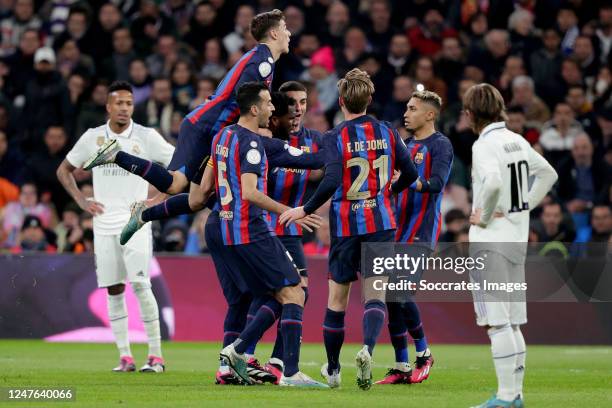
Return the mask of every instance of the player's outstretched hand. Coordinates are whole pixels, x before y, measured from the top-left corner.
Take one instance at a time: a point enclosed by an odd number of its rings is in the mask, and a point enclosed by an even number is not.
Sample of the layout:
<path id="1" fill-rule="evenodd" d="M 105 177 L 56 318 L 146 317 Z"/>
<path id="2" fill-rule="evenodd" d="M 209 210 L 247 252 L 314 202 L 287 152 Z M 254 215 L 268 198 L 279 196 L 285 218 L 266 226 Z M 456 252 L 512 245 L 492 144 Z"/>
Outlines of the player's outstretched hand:
<path id="1" fill-rule="evenodd" d="M 314 229 L 317 229 L 322 226 L 323 218 L 315 214 L 310 214 L 304 218 L 294 221 L 297 222 L 295 223 L 300 225 L 305 229 L 310 232 L 313 232 Z"/>
<path id="2" fill-rule="evenodd" d="M 303 206 L 298 207 L 287 210 L 279 216 L 279 221 L 281 225 L 289 225 L 293 222 L 306 217 L 306 213 L 304 211 Z"/>
<path id="3" fill-rule="evenodd" d="M 84 211 L 94 216 L 102 214 L 104 211 L 104 206 L 103 204 L 92 199 L 84 198 L 78 202 L 79 207 Z"/>

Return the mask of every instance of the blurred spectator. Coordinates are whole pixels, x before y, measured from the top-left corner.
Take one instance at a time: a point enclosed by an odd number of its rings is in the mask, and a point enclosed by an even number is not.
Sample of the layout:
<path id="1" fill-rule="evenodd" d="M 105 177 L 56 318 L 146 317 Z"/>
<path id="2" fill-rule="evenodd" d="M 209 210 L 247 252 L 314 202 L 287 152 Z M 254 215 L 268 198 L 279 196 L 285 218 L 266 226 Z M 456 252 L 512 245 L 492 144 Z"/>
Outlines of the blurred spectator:
<path id="1" fill-rule="evenodd" d="M 56 126 L 51 126 L 46 131 L 44 137 L 44 144 L 46 148 L 44 151 L 36 152 L 30 156 L 26 163 L 25 170 L 25 179 L 35 183 L 40 194 L 49 193 L 54 203 L 57 207 L 58 213 L 62 211 L 64 207 L 71 199 L 56 177 L 55 173 L 60 164 L 66 156 L 67 150 L 68 137 L 62 127 Z"/>
<path id="2" fill-rule="evenodd" d="M 95 66 L 91 57 L 81 53 L 76 43 L 73 39 L 68 38 L 63 43 L 59 43 L 56 45 L 57 53 L 57 66 L 59 71 L 66 80 L 72 73 L 77 73 L 84 76 L 86 78 L 91 78 L 95 73 Z"/>
<path id="3" fill-rule="evenodd" d="M 449 89 L 456 89 L 457 85 L 463 74 L 465 63 L 463 52 L 459 38 L 455 37 L 445 37 L 442 42 L 442 47 L 440 57 L 436 63 L 436 70 Z M 449 99 L 454 101 L 458 99 L 456 92 L 453 96 L 449 94 Z"/>
<path id="4" fill-rule="evenodd" d="M 93 88 L 90 99 L 84 102 L 81 110 L 77 118 L 76 126 L 75 139 L 78 139 L 87 129 L 96 127 L 105 122 L 107 114 L 106 109 L 106 104 L 108 92 L 108 85 L 104 82 L 98 82 Z"/>
<path id="5" fill-rule="evenodd" d="M 593 101 L 593 106 L 595 110 L 608 108 L 611 106 L 612 86 L 612 74 L 609 67 L 605 66 L 600 69 L 597 77 L 590 88 L 590 97 Z"/>
<path id="6" fill-rule="evenodd" d="M 35 8 L 34 0 L 16 0 L 14 4 L 13 15 L 0 21 L 1 42 L 0 45 L 0 57 L 4 57 L 9 56 L 14 53 L 19 43 L 23 33 L 28 29 L 39 30 L 42 28 L 42 22 L 39 17 L 35 14 Z"/>
<path id="7" fill-rule="evenodd" d="M 97 17 L 93 23 L 91 29 L 92 35 L 96 40 L 96 45 L 93 49 L 85 51 L 93 58 L 97 61 L 103 61 L 111 56 L 113 52 L 113 34 L 122 24 L 123 20 L 123 16 L 117 5 L 113 2 L 105 2 L 100 8 L 98 12 Z"/>
<path id="8" fill-rule="evenodd" d="M 172 90 L 170 80 L 165 78 L 158 78 L 153 81 L 151 96 L 139 105 L 135 107 L 134 114 L 134 121 L 144 126 L 156 128 L 165 138 L 169 137 L 171 130 L 171 123 L 172 115 L 174 111 L 174 107 L 172 103 Z"/>
<path id="9" fill-rule="evenodd" d="M 522 136 L 532 145 L 537 144 L 539 140 L 540 134 L 537 128 L 529 127 L 527 125 L 527 121 L 525 113 L 522 107 L 518 106 L 510 106 L 507 110 L 508 119 L 506 122 L 508 129 Z"/>
<path id="10" fill-rule="evenodd" d="M 193 110 L 198 105 L 205 102 L 214 92 L 218 82 L 211 78 L 203 77 L 197 80 L 197 93 L 195 98 L 191 102 L 189 107 L 189 111 Z"/>
<path id="11" fill-rule="evenodd" d="M 32 215 L 28 215 L 24 219 L 17 245 L 12 248 L 11 252 L 16 253 L 20 253 L 26 251 L 33 251 L 51 253 L 56 253 L 56 248 L 49 242 L 54 240 L 54 234 L 44 227 L 40 219 L 36 216 Z"/>
<path id="12" fill-rule="evenodd" d="M 564 201 L 569 212 L 573 213 L 585 211 L 592 207 L 597 198 L 598 192 L 603 191 L 606 186 L 611 182 L 612 168 L 601 159 L 595 156 L 592 142 L 588 135 L 584 133 L 579 133 L 574 139 L 570 157 L 560 164 L 558 169 L 559 179 L 557 193 L 560 199 Z"/>
<path id="13" fill-rule="evenodd" d="M 331 48 L 327 46 L 320 49 L 314 53 L 311 59 L 311 64 L 303 79 L 314 82 L 317 90 L 320 107 L 324 112 L 336 107 L 338 95 L 337 85 L 338 77 L 335 70 L 335 60 Z M 313 107 L 313 105 L 308 105 Z"/>
<path id="14" fill-rule="evenodd" d="M 407 104 L 410 99 L 414 89 L 412 81 L 408 76 L 401 75 L 396 77 L 393 82 L 393 87 L 392 100 L 387 103 L 384 108 L 382 119 L 391 123 L 396 128 L 403 128 L 404 125 L 403 120 L 403 116 L 407 108 Z"/>
<path id="15" fill-rule="evenodd" d="M 62 213 L 61 220 L 54 230 L 57 237 L 57 252 L 61 253 L 66 252 L 81 253 L 85 251 L 85 246 L 83 242 L 83 231 L 80 226 L 80 221 L 79 216 L 81 212 L 80 208 L 76 204 L 72 203 L 72 205 L 67 206 Z"/>
<path id="16" fill-rule="evenodd" d="M 595 33 L 595 39 L 597 47 L 600 51 L 600 62 L 603 64 L 609 64 L 610 56 L 610 52 L 612 45 L 612 3 L 604 3 L 599 10 L 599 14 L 598 27 Z"/>
<path id="17" fill-rule="evenodd" d="M 408 74 L 410 68 L 414 62 L 415 58 L 415 54 L 410 51 L 412 51 L 410 43 L 406 35 L 402 34 L 394 34 L 391 39 L 389 48 L 389 52 L 387 56 L 387 63 L 392 67 L 395 72 L 395 75 L 404 75 Z"/>
<path id="18" fill-rule="evenodd" d="M 352 27 L 347 30 L 344 40 L 344 47 L 341 53 L 338 53 L 335 65 L 338 75 L 342 76 L 356 65 L 363 55 L 371 50 L 364 31 L 358 27 Z"/>
<path id="19" fill-rule="evenodd" d="M 102 75 L 110 81 L 119 80 L 129 80 L 129 67 L 132 60 L 136 58 L 136 54 L 133 48 L 133 41 L 129 29 L 124 27 L 120 27 L 113 32 L 112 39 L 113 49 L 111 55 L 102 62 Z"/>
<path id="20" fill-rule="evenodd" d="M 583 86 L 584 84 L 582 73 L 579 65 L 577 61 L 571 58 L 566 58 L 561 65 L 561 70 L 562 86 L 563 92 L 566 92 L 569 87 L 573 85 L 578 85 Z"/>
<path id="21" fill-rule="evenodd" d="M 21 186 L 21 189 L 18 202 L 12 202 L 7 205 L 4 210 L 3 228 L 6 238 L 5 243 L 9 248 L 17 244 L 19 232 L 27 215 L 33 215 L 37 216 L 44 226 L 49 227 L 53 215 L 51 209 L 46 205 L 39 203 L 36 185 L 32 183 L 26 183 Z"/>
<path id="22" fill-rule="evenodd" d="M 447 89 L 447 85 L 439 78 L 435 75 L 433 59 L 427 56 L 423 56 L 417 59 L 414 75 L 415 85 L 422 84 L 426 90 L 432 91 L 436 93 L 441 97 L 444 104 L 446 103 Z"/>
<path id="23" fill-rule="evenodd" d="M 45 20 L 46 31 L 52 39 L 57 37 L 57 36 L 65 31 L 67 19 L 71 8 L 74 4 L 78 3 L 79 0 L 52 0 L 48 1 L 45 1 L 38 14 Z"/>
<path id="24" fill-rule="evenodd" d="M 75 129 L 76 118 L 80 113 L 84 99 L 85 88 L 87 84 L 86 80 L 81 74 L 77 73 L 73 73 L 68 77 L 67 82 L 67 86 L 69 94 L 71 108 L 72 114 L 72 123 L 70 129 Z M 68 138 L 72 139 L 74 135 L 70 134 Z"/>
<path id="25" fill-rule="evenodd" d="M 188 111 L 191 100 L 195 97 L 194 78 L 193 68 L 188 60 L 178 60 L 173 67 L 170 75 L 172 83 L 172 99 L 175 108 L 184 111 Z"/>
<path id="26" fill-rule="evenodd" d="M 511 87 L 514 79 L 520 76 L 524 76 L 526 74 L 524 66 L 523 60 L 520 56 L 516 55 L 509 55 L 505 62 L 503 70 L 497 85 L 498 90 L 501 92 L 505 100 L 508 101 L 512 99 L 512 92 Z"/>
<path id="27" fill-rule="evenodd" d="M 158 40 L 169 35 L 172 39 L 175 29 L 174 21 L 163 13 L 161 13 L 156 0 L 141 0 L 138 12 L 134 16 L 130 29 L 134 39 L 134 48 L 139 55 L 150 55 L 154 47 L 158 42 Z M 151 70 L 152 76 L 157 77 L 158 72 Z M 175 62 L 171 60 L 170 65 Z M 172 47 L 176 44 L 169 44 Z"/>
<path id="28" fill-rule="evenodd" d="M 304 12 L 298 7 L 294 5 L 288 5 L 283 11 L 285 18 L 287 28 L 290 32 L 292 36 L 292 41 L 300 36 L 305 27 L 305 19 Z"/>
<path id="29" fill-rule="evenodd" d="M 37 50 L 34 57 L 36 75 L 33 81 L 26 84 L 25 93 L 25 103 L 23 111 L 23 117 L 28 119 L 22 122 L 23 144 L 24 149 L 28 151 L 41 150 L 43 133 L 50 125 L 62 125 L 67 132 L 71 134 L 73 115 L 67 86 L 61 75 L 56 69 L 56 57 L 52 49 L 48 47 L 42 47 Z"/>
<path id="30" fill-rule="evenodd" d="M 86 3 L 78 3 L 70 8 L 70 10 L 66 24 L 66 30 L 57 36 L 54 40 L 54 45 L 65 43 L 68 39 L 74 40 L 82 53 L 88 53 L 96 48 L 97 39 L 94 38 L 89 28 L 89 24 L 91 19 L 90 10 L 86 5 Z"/>
<path id="31" fill-rule="evenodd" d="M 539 221 L 534 225 L 534 229 L 538 236 L 539 242 L 550 242 L 554 241 L 565 242 L 572 242 L 575 236 L 575 232 L 571 226 L 566 221 L 565 223 L 561 205 L 555 201 L 550 203 L 544 203 L 542 211 Z"/>
<path id="32" fill-rule="evenodd" d="M 593 206 L 591 213 L 591 234 L 589 242 L 604 243 L 608 243 L 612 232 L 612 211 L 610 205 L 601 204 Z"/>
<path id="33" fill-rule="evenodd" d="M 357 67 L 367 72 L 375 87 L 376 91 L 372 97 L 372 102 L 369 107 L 370 112 L 377 116 L 381 116 L 384 105 L 388 102 L 389 96 L 392 93 L 393 85 L 392 81 L 393 73 L 387 65 L 382 65 L 380 61 L 384 60 L 377 54 L 371 53 L 367 53 L 362 56 L 358 62 Z"/>
<path id="34" fill-rule="evenodd" d="M 133 89 L 133 100 L 135 105 L 138 105 L 149 97 L 151 93 L 152 81 L 145 63 L 143 59 L 137 58 L 131 61 L 129 67 L 129 81 L 132 85 Z"/>
<path id="35" fill-rule="evenodd" d="M 590 137 L 594 143 L 598 144 L 601 143 L 601 130 L 598 126 L 596 116 L 592 109 L 592 106 L 587 99 L 585 90 L 582 86 L 574 85 L 569 88 L 564 101 L 571 107 L 574 112 L 576 119 L 581 125 L 585 131 Z"/>
<path id="36" fill-rule="evenodd" d="M 541 127 L 544 123 L 550 119 L 550 111 L 546 105 L 535 93 L 535 88 L 533 80 L 530 77 L 522 75 L 515 78 L 512 82 L 512 94 L 511 105 L 519 106 L 524 110 L 527 122 L 529 124 L 536 127 Z"/>
<path id="37" fill-rule="evenodd" d="M 533 52 L 540 48 L 541 44 L 541 40 L 534 34 L 534 15 L 525 9 L 521 8 L 516 8 L 514 12 L 509 16 L 508 23 L 508 29 L 510 32 L 510 40 L 512 44 L 513 52 L 519 54 L 524 61 L 529 61 Z"/>
<path id="38" fill-rule="evenodd" d="M 584 76 L 585 83 L 591 82 L 598 72 L 599 64 L 599 60 L 595 52 L 591 38 L 587 36 L 580 36 L 576 38 L 572 56 L 579 65 Z"/>
<path id="39" fill-rule="evenodd" d="M 10 202 L 19 200 L 19 188 L 8 180 L 0 176 L 0 221 L 2 218 L 2 209 Z M 4 240 L 4 231 L 0 228 L 0 249 Z"/>
<path id="40" fill-rule="evenodd" d="M 557 104 L 555 108 L 552 120 L 544 124 L 539 141 L 540 144 L 545 151 L 569 151 L 573 146 L 575 137 L 583 131 L 582 126 L 575 119 L 574 113 L 568 104 L 563 102 Z M 554 165 L 556 163 L 550 163 Z"/>
<path id="41" fill-rule="evenodd" d="M 182 0 L 170 0 L 160 3 L 160 11 L 165 15 L 172 19 L 180 34 L 184 34 L 190 21 L 190 16 L 194 14 L 194 1 Z M 216 17 L 216 10 L 210 6 L 205 12 L 205 14 L 213 13 Z M 211 25 L 210 29 L 214 29 L 215 27 Z M 206 3 L 206 1 L 202 1 L 199 3 Z M 199 13 L 196 8 L 195 13 Z M 203 11 L 199 11 L 201 16 Z"/>
<path id="42" fill-rule="evenodd" d="M 561 48 L 564 55 L 569 55 L 572 53 L 576 39 L 579 35 L 580 31 L 578 25 L 578 19 L 574 10 L 568 5 L 564 5 L 558 10 L 557 17 L 557 29 L 561 32 L 562 36 Z"/>
<path id="43" fill-rule="evenodd" d="M 179 59 L 179 51 L 176 38 L 169 34 L 164 34 L 159 37 L 156 47 L 155 52 L 149 55 L 146 59 L 146 63 L 150 73 L 155 79 L 163 76 L 168 76 L 174 63 Z M 181 55 L 185 57 L 187 55 Z"/>
<path id="44" fill-rule="evenodd" d="M 210 39 L 217 35 L 220 31 L 220 27 L 216 19 L 217 17 L 217 12 L 210 2 L 206 1 L 198 2 L 192 17 L 189 19 L 188 30 L 183 37 L 183 41 L 191 46 L 196 53 L 201 53 L 204 48 L 204 44 Z"/>
<path id="45" fill-rule="evenodd" d="M 323 36 L 323 42 L 330 45 L 333 49 L 339 49 L 344 42 L 345 33 L 349 26 L 350 22 L 350 16 L 348 7 L 341 0 L 333 0 L 327 9 L 326 20 L 327 25 L 326 30 Z"/>
<path id="46" fill-rule="evenodd" d="M 469 226 L 468 222 L 468 218 L 461 210 L 457 209 L 451 209 L 445 214 L 444 219 L 446 230 L 440 237 L 440 242 L 456 242 L 457 237 L 465 228 Z"/>
<path id="47" fill-rule="evenodd" d="M 249 32 L 250 23 L 255 15 L 253 7 L 249 5 L 242 5 L 237 8 L 234 23 L 234 30 L 223 38 L 223 44 L 228 54 L 232 54 L 240 50 L 244 46 L 245 40 L 245 33 Z"/>
<path id="48" fill-rule="evenodd" d="M 4 131 L 0 131 L 0 178 L 4 178 L 14 184 L 20 185 L 23 180 L 23 163 L 24 159 L 19 151 L 14 147 L 10 147 L 7 135 Z"/>
<path id="49" fill-rule="evenodd" d="M 10 71 L 4 88 L 8 97 L 18 97 L 13 101 L 17 107 L 22 107 L 23 103 L 23 95 L 27 83 L 35 77 L 34 62 L 34 58 L 35 52 L 39 49 L 41 44 L 38 31 L 34 29 L 26 29 L 21 36 L 18 49 L 9 57 L 4 59 Z"/>
<path id="50" fill-rule="evenodd" d="M 562 89 L 559 89 L 559 83 L 563 58 L 560 48 L 561 38 L 556 30 L 552 29 L 548 29 L 544 31 L 542 39 L 544 47 L 536 51 L 531 55 L 530 60 L 531 75 L 535 84 L 535 89 L 537 93 L 543 97 L 547 104 L 551 105 L 559 101 L 563 97 Z"/>
<path id="51" fill-rule="evenodd" d="M 162 231 L 163 241 L 161 250 L 167 252 L 183 252 L 187 241 L 188 227 L 185 223 L 179 220 L 172 220 L 167 222 Z"/>
<path id="52" fill-rule="evenodd" d="M 227 71 L 225 64 L 226 55 L 218 38 L 213 38 L 205 42 L 204 53 L 204 62 L 200 70 L 200 75 L 213 78 L 217 81 L 221 80 Z"/>
<path id="53" fill-rule="evenodd" d="M 467 58 L 469 62 L 483 71 L 487 82 L 495 83 L 499 80 L 504 63 L 511 50 L 511 46 L 508 32 L 504 30 L 495 29 L 488 32 L 485 36 L 484 40 L 485 46 L 484 50 L 475 49 L 471 51 L 471 55 Z"/>
<path id="54" fill-rule="evenodd" d="M 442 49 L 442 39 L 447 36 L 455 36 L 455 31 L 445 26 L 443 17 L 439 10 L 432 8 L 426 12 L 423 20 L 423 24 L 419 25 L 408 30 L 407 34 L 410 40 L 412 46 L 420 55 L 434 56 Z"/>
<path id="55" fill-rule="evenodd" d="M 371 0 L 369 6 L 369 19 L 371 23 L 367 32 L 368 39 L 373 48 L 373 51 L 385 55 L 389 49 L 389 44 L 394 32 L 393 28 L 391 26 L 391 14 L 390 5 L 388 0 Z"/>

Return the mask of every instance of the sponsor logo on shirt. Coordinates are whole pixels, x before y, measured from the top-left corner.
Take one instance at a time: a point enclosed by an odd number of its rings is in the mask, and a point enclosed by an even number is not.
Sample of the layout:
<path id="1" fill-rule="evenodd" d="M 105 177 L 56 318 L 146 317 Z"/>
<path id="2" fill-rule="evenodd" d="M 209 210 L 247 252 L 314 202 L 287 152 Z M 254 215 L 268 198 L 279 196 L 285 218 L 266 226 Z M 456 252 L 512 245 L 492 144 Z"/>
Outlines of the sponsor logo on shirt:
<path id="1" fill-rule="evenodd" d="M 351 210 L 355 212 L 362 208 L 366 209 L 367 208 L 376 208 L 377 206 L 377 202 L 375 198 L 371 199 L 367 199 L 362 202 L 357 202 L 352 204 L 351 206 Z"/>

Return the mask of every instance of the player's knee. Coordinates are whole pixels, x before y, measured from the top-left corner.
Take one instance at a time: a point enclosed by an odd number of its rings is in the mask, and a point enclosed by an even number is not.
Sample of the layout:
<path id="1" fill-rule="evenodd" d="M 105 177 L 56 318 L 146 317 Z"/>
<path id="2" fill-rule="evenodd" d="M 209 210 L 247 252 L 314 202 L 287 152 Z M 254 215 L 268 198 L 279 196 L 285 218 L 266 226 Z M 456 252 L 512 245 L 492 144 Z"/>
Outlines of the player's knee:
<path id="1" fill-rule="evenodd" d="M 198 192 L 193 192 L 189 194 L 189 205 L 190 209 L 194 211 L 198 211 L 204 208 L 204 197 L 202 193 L 198 190 L 195 190 Z"/>
<path id="2" fill-rule="evenodd" d="M 150 282 L 142 282 L 138 281 L 140 282 L 132 282 L 131 285 L 134 291 L 135 292 L 139 292 L 148 290 L 152 287 Z"/>
<path id="3" fill-rule="evenodd" d="M 345 311 L 347 307 L 348 303 L 348 296 L 344 292 L 336 291 L 331 291 L 330 289 L 328 300 L 328 308 L 334 311 Z"/>
<path id="4" fill-rule="evenodd" d="M 188 183 L 188 182 L 184 174 L 179 171 L 172 172 L 173 179 L 172 183 L 166 192 L 169 194 L 174 195 L 178 194 L 184 191 Z"/>
<path id="5" fill-rule="evenodd" d="M 114 285 L 107 287 L 108 294 L 113 296 L 121 294 L 125 291 L 125 284 L 118 284 Z"/>
<path id="6" fill-rule="evenodd" d="M 285 287 L 277 293 L 276 297 L 279 302 L 283 304 L 287 304 L 292 303 L 297 304 L 303 306 L 304 304 L 305 294 L 302 288 L 298 285 L 292 286 Z"/>
<path id="7" fill-rule="evenodd" d="M 511 324 L 500 324 L 498 325 L 490 325 L 486 326 L 488 335 L 491 336 L 496 334 L 500 332 L 511 328 Z"/>

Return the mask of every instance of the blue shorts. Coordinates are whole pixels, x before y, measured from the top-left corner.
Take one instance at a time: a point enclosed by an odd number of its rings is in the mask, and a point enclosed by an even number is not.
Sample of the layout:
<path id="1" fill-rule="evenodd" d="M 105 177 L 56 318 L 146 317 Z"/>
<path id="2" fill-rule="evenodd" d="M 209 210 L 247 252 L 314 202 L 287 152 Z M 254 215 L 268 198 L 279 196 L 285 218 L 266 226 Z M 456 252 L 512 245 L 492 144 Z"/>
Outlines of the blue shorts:
<path id="1" fill-rule="evenodd" d="M 245 293 L 249 293 L 249 289 L 242 277 L 240 273 L 240 268 L 249 268 L 241 263 L 240 259 L 236 258 L 231 251 L 229 246 L 226 246 L 223 241 L 220 228 L 219 215 L 218 211 L 213 211 L 208 217 L 205 228 L 205 239 L 213 260 L 218 278 L 225 298 L 226 298 L 228 305 L 238 304 Z"/>
<path id="2" fill-rule="evenodd" d="M 180 126 L 176 148 L 167 170 L 174 171 L 179 171 L 183 173 L 189 181 L 198 184 L 200 183 L 207 162 L 210 156 L 210 152 L 212 140 L 212 135 L 208 135 L 205 131 L 194 125 L 189 120 L 183 119 Z"/>
<path id="3" fill-rule="evenodd" d="M 292 261 L 288 252 L 276 236 L 271 236 L 264 239 L 246 244 L 227 246 L 235 257 L 245 266 L 240 268 L 240 273 L 244 281 L 253 295 L 258 296 L 268 294 L 279 290 L 285 287 L 298 285 L 301 281 L 296 265 Z"/>
<path id="4" fill-rule="evenodd" d="M 395 242 L 395 230 L 385 230 L 368 234 L 345 237 L 331 237 L 331 242 L 329 256 L 329 278 L 337 283 L 349 283 L 357 280 L 360 271 L 361 255 L 361 244 L 367 242 Z"/>
<path id="5" fill-rule="evenodd" d="M 300 236 L 289 236 L 291 235 L 283 236 L 277 236 L 285 248 L 286 248 L 290 255 L 299 272 L 300 276 L 304 277 L 308 277 L 308 273 L 306 261 L 304 252 L 303 248 L 302 237 Z"/>

